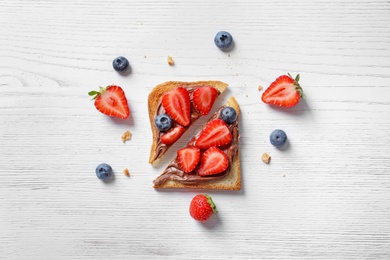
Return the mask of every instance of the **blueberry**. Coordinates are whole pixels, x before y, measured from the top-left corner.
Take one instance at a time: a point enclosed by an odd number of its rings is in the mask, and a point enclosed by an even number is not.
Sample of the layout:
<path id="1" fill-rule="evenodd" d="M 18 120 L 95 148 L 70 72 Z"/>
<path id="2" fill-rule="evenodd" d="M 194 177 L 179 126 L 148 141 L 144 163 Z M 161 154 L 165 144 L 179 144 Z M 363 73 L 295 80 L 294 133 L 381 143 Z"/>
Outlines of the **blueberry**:
<path id="1" fill-rule="evenodd" d="M 287 137 L 286 133 L 283 130 L 277 129 L 270 134 L 270 140 L 271 144 L 277 147 L 283 146 L 286 142 L 287 141 Z"/>
<path id="2" fill-rule="evenodd" d="M 172 126 L 172 121 L 170 117 L 166 114 L 159 114 L 155 119 L 155 124 L 158 129 L 163 132 L 169 130 Z"/>
<path id="3" fill-rule="evenodd" d="M 125 57 L 121 56 L 115 58 L 112 63 L 114 70 L 118 71 L 119 72 L 123 72 L 127 70 L 129 66 L 129 62 Z"/>
<path id="4" fill-rule="evenodd" d="M 102 163 L 97 166 L 95 171 L 98 178 L 102 180 L 106 180 L 110 178 L 112 175 L 113 174 L 111 166 L 105 163 Z"/>
<path id="5" fill-rule="evenodd" d="M 236 121 L 237 117 L 237 115 L 236 110 L 232 107 L 228 106 L 224 108 L 223 108 L 220 114 L 220 118 L 228 124 L 230 124 Z"/>
<path id="6" fill-rule="evenodd" d="M 224 50 L 228 49 L 231 45 L 233 41 L 233 38 L 231 34 L 225 31 L 220 31 L 215 35 L 214 42 L 217 47 L 223 50 Z"/>

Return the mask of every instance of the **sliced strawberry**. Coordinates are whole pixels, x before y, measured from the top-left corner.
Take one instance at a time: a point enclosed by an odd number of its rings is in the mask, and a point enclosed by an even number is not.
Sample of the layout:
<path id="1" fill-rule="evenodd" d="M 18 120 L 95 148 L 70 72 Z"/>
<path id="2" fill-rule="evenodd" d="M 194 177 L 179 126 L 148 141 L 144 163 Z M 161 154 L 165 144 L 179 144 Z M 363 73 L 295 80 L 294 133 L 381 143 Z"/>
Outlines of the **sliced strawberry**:
<path id="1" fill-rule="evenodd" d="M 188 90 L 182 87 L 178 87 L 173 89 L 167 93 L 162 97 L 162 105 L 166 111 L 167 114 L 175 121 L 179 124 L 183 126 L 187 126 L 191 123 L 191 119 L 190 96 Z"/>
<path id="2" fill-rule="evenodd" d="M 299 101 L 301 97 L 304 98 L 303 91 L 298 82 L 299 80 L 299 73 L 295 79 L 289 74 L 287 75 L 283 75 L 278 77 L 265 91 L 262 95 L 262 100 L 264 103 L 271 104 L 284 107 L 291 107 L 296 105 Z"/>
<path id="3" fill-rule="evenodd" d="M 197 141 L 196 140 L 195 146 L 201 149 L 206 149 L 213 146 L 221 146 L 229 143 L 232 139 L 232 135 L 228 128 L 228 127 L 224 121 L 220 119 L 214 119 L 208 123 L 201 133 Z"/>
<path id="4" fill-rule="evenodd" d="M 176 142 L 181 136 L 185 131 L 185 128 L 181 126 L 176 126 L 168 131 L 168 132 L 161 136 L 161 141 L 163 144 L 170 145 Z"/>
<path id="5" fill-rule="evenodd" d="M 204 176 L 217 174 L 222 172 L 226 170 L 227 169 L 229 164 L 227 155 L 221 150 L 219 148 L 215 147 L 210 147 L 210 148 L 206 150 L 202 156 L 201 160 L 200 165 L 197 172 L 199 176 Z"/>
<path id="6" fill-rule="evenodd" d="M 207 86 L 205 87 L 200 87 L 194 90 L 193 95 L 193 103 L 197 111 L 203 115 L 207 115 L 211 109 L 218 95 L 218 91 L 215 88 Z"/>
<path id="7" fill-rule="evenodd" d="M 87 94 L 94 97 L 95 102 L 94 103 L 95 107 L 101 112 L 106 115 L 120 118 L 125 119 L 129 116 L 130 112 L 125 94 L 121 87 L 114 85 L 112 85 L 105 88 L 101 87 L 99 91 L 92 91 Z"/>
<path id="8" fill-rule="evenodd" d="M 194 170 L 198 163 L 200 159 L 200 151 L 198 148 L 194 147 L 188 147 L 178 150 L 177 154 L 177 158 L 179 166 L 183 169 L 184 172 L 188 173 Z"/>

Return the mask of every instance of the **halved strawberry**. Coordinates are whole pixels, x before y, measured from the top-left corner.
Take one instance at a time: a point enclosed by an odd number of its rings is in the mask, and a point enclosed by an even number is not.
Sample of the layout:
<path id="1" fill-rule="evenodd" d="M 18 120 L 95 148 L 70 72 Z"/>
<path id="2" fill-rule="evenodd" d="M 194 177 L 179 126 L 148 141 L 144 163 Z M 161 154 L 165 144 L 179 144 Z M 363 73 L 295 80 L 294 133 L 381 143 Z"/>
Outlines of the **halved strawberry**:
<path id="1" fill-rule="evenodd" d="M 195 144 L 195 146 L 201 149 L 206 149 L 213 146 L 221 146 L 229 143 L 232 139 L 232 135 L 228 128 L 227 124 L 222 120 L 220 119 L 214 119 L 208 123 L 201 133 L 198 139 Z"/>
<path id="2" fill-rule="evenodd" d="M 123 90 L 120 86 L 112 85 L 105 88 L 101 87 L 99 91 L 90 91 L 88 94 L 95 100 L 94 104 L 97 109 L 104 114 L 111 116 L 117 117 L 125 119 L 129 116 L 130 112 L 125 94 Z"/>
<path id="3" fill-rule="evenodd" d="M 204 176 L 217 174 L 222 172 L 226 170 L 227 169 L 229 164 L 227 155 L 221 150 L 219 148 L 215 147 L 210 147 L 210 148 L 206 150 L 202 156 L 201 160 L 200 165 L 197 172 L 199 176 Z"/>
<path id="4" fill-rule="evenodd" d="M 289 74 L 280 76 L 266 89 L 261 98 L 264 103 L 276 105 L 278 106 L 289 107 L 295 106 L 299 101 L 301 97 L 304 98 L 303 91 L 298 82 L 300 77 L 299 74 L 294 78 Z"/>
<path id="5" fill-rule="evenodd" d="M 200 151 L 198 148 L 194 147 L 188 147 L 178 150 L 177 154 L 177 158 L 179 166 L 181 167 L 184 172 L 188 173 L 194 170 L 198 163 L 200 159 Z"/>
<path id="6" fill-rule="evenodd" d="M 185 131 L 185 128 L 181 126 L 176 126 L 168 131 L 168 132 L 161 136 L 161 142 L 167 145 L 170 145 L 176 142 L 181 136 Z"/>
<path id="7" fill-rule="evenodd" d="M 200 87 L 195 89 L 193 93 L 193 103 L 197 111 L 203 115 L 207 115 L 211 109 L 218 95 L 218 91 L 215 88 L 207 86 L 205 87 Z"/>
<path id="8" fill-rule="evenodd" d="M 173 89 L 167 93 L 162 97 L 162 105 L 166 111 L 169 116 L 179 124 L 183 126 L 187 126 L 191 123 L 191 119 L 190 96 L 188 90 L 182 87 L 178 87 Z"/>

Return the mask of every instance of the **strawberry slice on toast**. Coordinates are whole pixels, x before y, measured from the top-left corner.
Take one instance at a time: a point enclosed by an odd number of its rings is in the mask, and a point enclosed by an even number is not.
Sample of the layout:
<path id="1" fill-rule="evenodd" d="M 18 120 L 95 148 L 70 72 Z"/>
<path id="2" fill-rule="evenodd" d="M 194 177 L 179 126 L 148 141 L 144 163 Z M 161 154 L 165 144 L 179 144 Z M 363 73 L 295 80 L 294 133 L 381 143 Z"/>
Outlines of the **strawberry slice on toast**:
<path id="1" fill-rule="evenodd" d="M 221 150 L 215 146 L 208 148 L 203 154 L 201 160 L 200 165 L 197 172 L 199 176 L 205 176 L 217 174 L 222 172 L 226 170 L 227 169 L 229 164 L 227 155 Z"/>
<path id="2" fill-rule="evenodd" d="M 203 115 L 207 115 L 210 111 L 215 101 L 218 96 L 218 92 L 215 88 L 207 86 L 206 87 L 200 88 L 195 89 L 193 93 L 193 102 L 196 109 L 198 111 Z"/>
<path id="3" fill-rule="evenodd" d="M 232 135 L 228 128 L 228 126 L 223 120 L 219 119 L 215 119 L 213 120 L 207 124 L 205 128 L 201 133 L 195 144 L 195 146 L 201 149 L 205 149 L 209 148 L 213 146 L 221 146 L 229 143 L 232 139 Z"/>
<path id="4" fill-rule="evenodd" d="M 180 166 L 182 168 L 184 172 L 189 173 L 187 172 L 192 172 L 198 164 L 200 157 L 201 154 L 199 149 L 195 147 L 187 147 L 179 150 L 178 149 L 177 155 L 177 159 Z"/>
<path id="5" fill-rule="evenodd" d="M 179 125 L 178 125 L 161 136 L 161 142 L 166 145 L 171 145 L 177 141 L 185 131 L 185 128 Z"/>
<path id="6" fill-rule="evenodd" d="M 162 98 L 162 105 L 168 115 L 179 124 L 183 126 L 188 126 L 191 122 L 191 106 L 190 108 L 191 103 L 189 91 L 185 88 L 181 87 L 178 87 L 166 93 Z"/>

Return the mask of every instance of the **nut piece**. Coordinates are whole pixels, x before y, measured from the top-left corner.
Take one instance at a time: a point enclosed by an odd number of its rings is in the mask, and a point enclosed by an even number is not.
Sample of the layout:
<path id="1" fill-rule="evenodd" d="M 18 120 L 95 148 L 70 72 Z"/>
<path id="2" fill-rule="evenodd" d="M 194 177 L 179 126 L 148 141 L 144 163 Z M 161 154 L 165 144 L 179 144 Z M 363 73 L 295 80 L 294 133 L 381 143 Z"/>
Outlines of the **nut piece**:
<path id="1" fill-rule="evenodd" d="M 260 84 L 258 87 L 258 91 L 261 91 L 263 88 Z"/>
<path id="2" fill-rule="evenodd" d="M 124 132 L 124 133 L 121 137 L 123 143 L 126 142 L 126 141 L 131 139 L 131 132 L 129 131 L 128 131 Z"/>
<path id="3" fill-rule="evenodd" d="M 172 57 L 170 56 L 168 56 L 167 61 L 170 66 L 173 66 L 174 65 L 174 61 Z"/>
<path id="4" fill-rule="evenodd" d="M 269 164 L 270 162 L 271 157 L 266 153 L 263 153 L 261 158 L 264 163 Z"/>
<path id="5" fill-rule="evenodd" d="M 127 175 L 125 176 L 130 177 L 130 173 L 128 169 L 126 167 L 123 171 L 124 175 Z"/>

